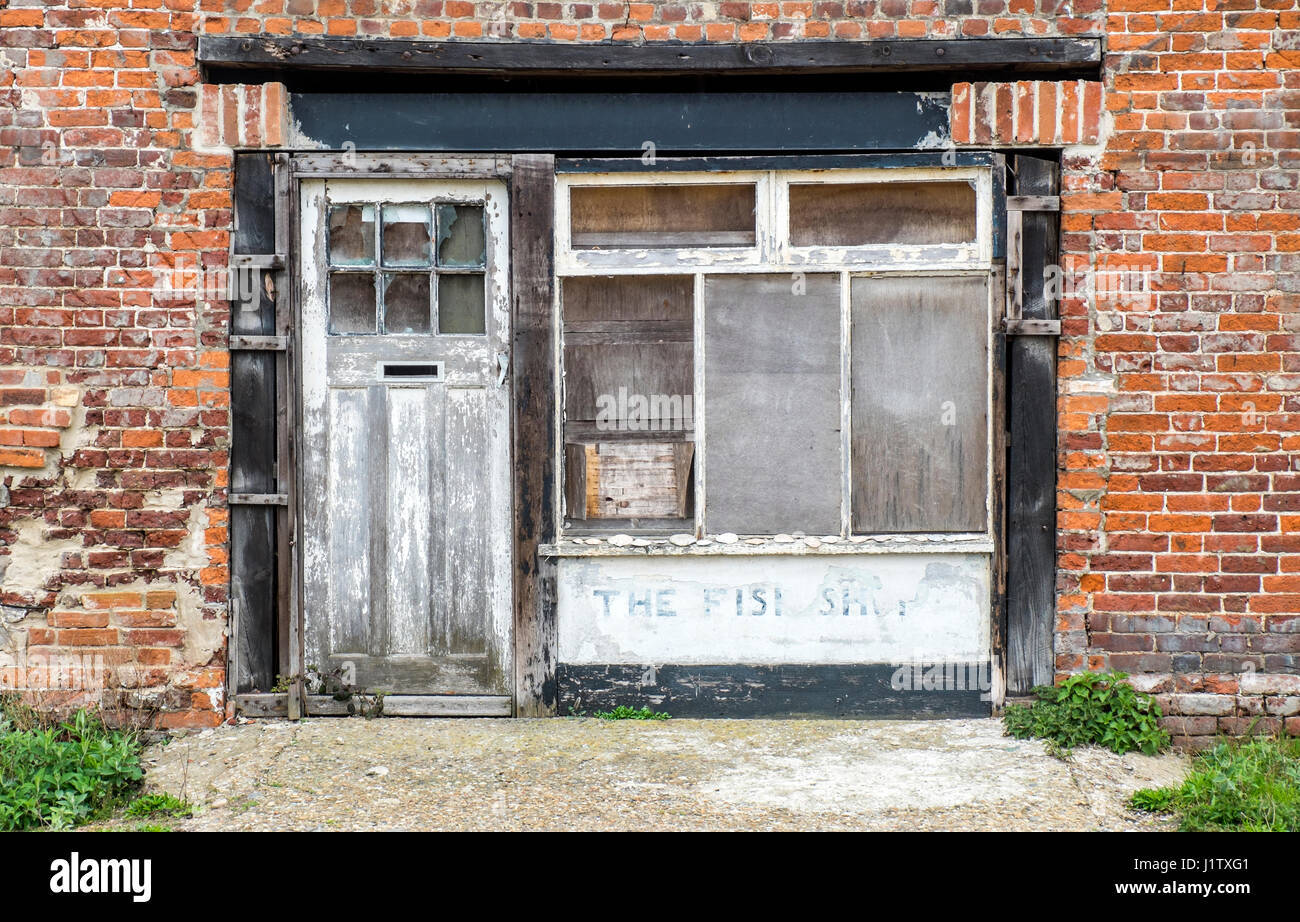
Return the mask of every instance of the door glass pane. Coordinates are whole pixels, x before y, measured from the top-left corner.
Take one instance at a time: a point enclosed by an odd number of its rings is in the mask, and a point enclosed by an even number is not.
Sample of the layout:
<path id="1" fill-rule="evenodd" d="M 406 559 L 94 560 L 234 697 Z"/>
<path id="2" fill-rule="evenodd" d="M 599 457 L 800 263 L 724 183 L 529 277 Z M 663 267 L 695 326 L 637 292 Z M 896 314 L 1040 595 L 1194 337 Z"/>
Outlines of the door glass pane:
<path id="1" fill-rule="evenodd" d="M 438 280 L 438 294 L 439 332 L 445 334 L 484 334 L 486 330 L 485 309 L 485 284 L 483 274 L 465 274 L 461 275 L 439 275 Z"/>
<path id="2" fill-rule="evenodd" d="M 755 187 L 751 184 L 692 184 L 669 186 L 609 186 L 575 187 L 570 190 L 572 245 L 576 248 L 629 248 L 715 246 L 755 246 Z"/>
<path id="3" fill-rule="evenodd" d="M 331 207 L 329 213 L 328 246 L 330 264 L 337 266 L 354 266 L 373 265 L 375 257 L 375 210 L 372 204 L 345 204 Z"/>
<path id="4" fill-rule="evenodd" d="M 981 532 L 986 525 L 988 372 L 987 368 L 988 306 L 987 282 L 984 277 L 883 277 L 852 280 L 852 430 L 853 530 L 858 533 Z"/>
<path id="5" fill-rule="evenodd" d="M 406 267 L 425 266 L 430 265 L 432 257 L 431 229 L 430 225 L 431 217 L 429 206 L 425 204 L 389 204 L 382 207 L 382 257 L 385 265 Z"/>
<path id="6" fill-rule="evenodd" d="M 438 206 L 438 262 L 440 266 L 456 268 L 472 268 L 485 266 L 486 246 L 484 227 L 484 211 L 482 206 L 442 204 Z"/>
<path id="7" fill-rule="evenodd" d="M 361 273 L 331 272 L 329 304 L 330 319 L 329 328 L 331 333 L 376 333 L 376 311 L 374 277 L 371 273 Z"/>
<path id="8" fill-rule="evenodd" d="M 391 334 L 429 333 L 431 329 L 430 314 L 430 286 L 428 273 L 385 274 L 384 306 L 385 332 Z"/>
<path id="9" fill-rule="evenodd" d="M 976 234 L 976 195 L 972 184 L 964 182 L 922 182 L 794 184 L 790 186 L 790 241 L 793 246 L 852 246 L 882 244 L 936 245 L 973 242 Z"/>

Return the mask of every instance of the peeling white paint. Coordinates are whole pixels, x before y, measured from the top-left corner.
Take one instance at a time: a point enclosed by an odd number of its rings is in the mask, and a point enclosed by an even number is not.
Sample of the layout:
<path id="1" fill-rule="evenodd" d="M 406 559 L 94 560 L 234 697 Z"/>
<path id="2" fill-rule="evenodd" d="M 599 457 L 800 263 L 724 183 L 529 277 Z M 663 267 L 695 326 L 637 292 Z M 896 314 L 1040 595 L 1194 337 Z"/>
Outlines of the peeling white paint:
<path id="1" fill-rule="evenodd" d="M 668 562 L 653 558 L 563 559 L 558 564 L 559 661 L 573 664 L 842 664 L 981 661 L 990 658 L 988 606 L 990 579 L 988 558 L 982 555 L 894 555 L 863 558 L 825 557 L 715 558 L 685 557 Z"/>

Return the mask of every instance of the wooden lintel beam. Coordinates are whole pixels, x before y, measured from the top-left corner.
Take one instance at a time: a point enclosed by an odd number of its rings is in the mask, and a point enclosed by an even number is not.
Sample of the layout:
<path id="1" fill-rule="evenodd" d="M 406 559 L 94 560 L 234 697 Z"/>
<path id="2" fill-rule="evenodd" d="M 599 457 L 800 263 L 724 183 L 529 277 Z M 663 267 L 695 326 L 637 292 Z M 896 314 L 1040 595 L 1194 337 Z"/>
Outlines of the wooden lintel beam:
<path id="1" fill-rule="evenodd" d="M 590 74 L 633 76 L 664 74 L 769 74 L 910 71 L 951 72 L 1008 67 L 1043 72 L 1096 67 L 1102 62 L 1100 37 L 1037 38 L 990 38 L 842 41 L 768 42 L 696 44 L 659 42 L 640 45 L 570 44 L 543 42 L 429 42 L 400 39 L 311 38 L 268 35 L 201 35 L 197 60 L 209 70 L 335 71 L 549 76 Z"/>

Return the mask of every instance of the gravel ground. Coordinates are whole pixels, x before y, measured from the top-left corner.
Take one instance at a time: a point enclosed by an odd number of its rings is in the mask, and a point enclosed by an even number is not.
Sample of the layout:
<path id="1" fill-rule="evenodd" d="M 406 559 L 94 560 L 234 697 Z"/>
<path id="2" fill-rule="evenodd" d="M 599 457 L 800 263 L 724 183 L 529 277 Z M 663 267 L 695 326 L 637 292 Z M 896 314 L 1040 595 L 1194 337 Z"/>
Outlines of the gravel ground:
<path id="1" fill-rule="evenodd" d="M 1133 789 L 1177 783 L 1187 769 L 1184 756 L 1118 756 L 1102 749 L 1080 749 L 1065 761 L 1048 754 L 1042 742 L 1010 740 L 996 720 L 902 721 L 731 720 L 607 721 L 583 718 L 536 720 L 318 718 L 299 723 L 256 721 L 172 738 L 147 750 L 147 787 L 184 797 L 200 808 L 191 819 L 157 821 L 182 830 L 769 830 L 852 829 L 889 830 L 1159 830 L 1165 822 L 1125 810 L 1124 802 Z M 134 828 L 139 821 L 119 820 L 117 828 Z"/>

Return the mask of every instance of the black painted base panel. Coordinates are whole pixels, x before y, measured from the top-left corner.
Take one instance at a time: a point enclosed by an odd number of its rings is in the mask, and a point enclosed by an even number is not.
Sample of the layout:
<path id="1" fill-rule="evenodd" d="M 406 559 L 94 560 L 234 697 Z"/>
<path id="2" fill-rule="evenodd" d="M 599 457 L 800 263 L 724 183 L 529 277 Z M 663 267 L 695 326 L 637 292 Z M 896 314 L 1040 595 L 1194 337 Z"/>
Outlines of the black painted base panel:
<path id="1" fill-rule="evenodd" d="M 579 665 L 559 664 L 557 671 L 561 715 L 608 710 L 620 705 L 638 708 L 645 706 L 683 718 L 811 717 L 924 719 L 991 716 L 989 663 L 901 666 L 886 664 L 852 665 Z"/>

